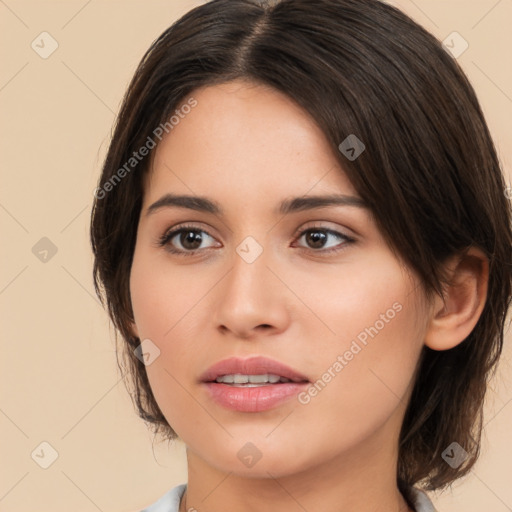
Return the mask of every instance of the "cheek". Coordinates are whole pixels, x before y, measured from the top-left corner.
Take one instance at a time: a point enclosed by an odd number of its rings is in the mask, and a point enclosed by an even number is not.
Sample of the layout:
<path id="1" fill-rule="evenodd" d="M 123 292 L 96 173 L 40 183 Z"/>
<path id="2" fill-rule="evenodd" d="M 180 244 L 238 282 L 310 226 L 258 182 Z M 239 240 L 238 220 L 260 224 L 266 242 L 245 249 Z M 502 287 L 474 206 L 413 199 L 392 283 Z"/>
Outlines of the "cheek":
<path id="1" fill-rule="evenodd" d="M 218 280 L 218 276 L 212 276 L 203 272 L 196 272 L 192 275 L 176 266 L 167 265 L 164 257 L 155 257 L 141 250 L 135 252 L 130 277 L 131 300 L 136 325 L 141 341 L 148 339 L 158 348 L 159 355 L 145 368 L 154 397 L 170 425 L 181 436 L 183 431 L 194 434 L 197 422 L 193 419 L 204 415 L 204 411 L 190 395 L 191 383 L 197 373 L 196 361 L 199 347 L 204 340 L 198 338 L 198 308 L 202 299 Z"/>
<path id="2" fill-rule="evenodd" d="M 135 251 L 130 277 L 130 285 L 131 301 L 135 319 L 141 339 L 147 338 L 164 341 L 170 339 L 176 331 L 187 327 L 194 319 L 196 309 L 202 298 L 215 283 L 219 276 L 212 276 L 208 268 L 199 268 L 192 273 L 180 266 L 170 264 L 164 251 L 152 252 L 141 249 Z"/>
<path id="3" fill-rule="evenodd" d="M 338 286 L 323 287 L 324 293 L 309 297 L 317 313 L 335 334 L 321 338 L 315 337 L 312 328 L 308 332 L 307 339 L 321 339 L 315 344 L 313 360 L 317 381 L 308 394 L 303 396 L 304 412 L 304 421 L 307 416 L 326 419 L 325 425 L 332 425 L 333 432 L 340 428 L 340 419 L 348 419 L 341 427 L 347 438 L 358 438 L 374 429 L 385 421 L 397 408 L 405 404 L 417 362 L 421 352 L 426 324 L 426 317 L 414 282 L 408 278 L 394 261 L 382 259 L 378 265 L 366 266 L 365 271 L 341 274 L 336 282 Z M 318 321 L 311 320 L 309 325 L 318 327 Z"/>
<path id="4" fill-rule="evenodd" d="M 320 419 L 327 435 L 338 436 L 342 432 L 344 439 L 341 443 L 353 444 L 367 437 L 382 426 L 399 409 L 405 409 L 414 379 L 414 374 L 423 344 L 424 322 L 417 307 L 405 291 L 396 290 L 393 298 L 391 291 L 384 301 L 375 296 L 359 308 L 354 307 L 346 311 L 345 322 L 340 319 L 336 325 L 341 334 L 334 346 L 324 347 L 322 355 L 324 368 L 318 372 L 311 394 L 305 395 L 302 401 L 310 411 L 304 411 L 304 421 L 308 416 Z"/>
<path id="5" fill-rule="evenodd" d="M 297 318 L 297 324 L 308 331 L 301 337 L 306 341 L 315 341 L 315 352 L 331 356 L 334 350 L 342 353 L 350 348 L 352 340 L 357 340 L 363 347 L 374 339 L 386 338 L 391 332 L 411 328 L 415 323 L 407 324 L 404 320 L 415 312 L 408 307 L 414 297 L 413 291 L 416 283 L 407 276 L 396 260 L 385 251 L 369 251 L 361 257 L 348 260 L 346 265 L 320 267 L 314 272 L 302 272 L 299 279 L 291 274 L 287 276 L 288 282 L 301 282 L 300 292 L 305 304 L 309 307 L 309 313 L 302 307 L 296 310 L 301 316 Z M 393 343 L 394 337 L 389 336 L 388 345 Z"/>

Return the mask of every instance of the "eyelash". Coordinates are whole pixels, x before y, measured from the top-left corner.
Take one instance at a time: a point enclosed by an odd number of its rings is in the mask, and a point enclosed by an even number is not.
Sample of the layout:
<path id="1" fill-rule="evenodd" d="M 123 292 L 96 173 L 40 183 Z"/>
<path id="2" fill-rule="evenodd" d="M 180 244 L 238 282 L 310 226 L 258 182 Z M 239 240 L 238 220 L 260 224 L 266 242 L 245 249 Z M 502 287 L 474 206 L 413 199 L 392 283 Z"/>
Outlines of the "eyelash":
<path id="1" fill-rule="evenodd" d="M 209 237 L 213 238 L 208 232 L 191 225 L 180 225 L 171 231 L 168 231 L 158 238 L 157 245 L 164 248 L 171 253 L 180 256 L 191 256 L 206 249 L 184 250 L 174 248 L 169 242 L 178 235 L 184 232 L 206 233 Z M 334 236 L 345 242 L 340 246 L 327 249 L 313 249 L 301 246 L 300 248 L 315 253 L 328 254 L 337 253 L 345 249 L 349 245 L 357 241 L 355 239 L 337 231 L 324 227 L 314 226 L 295 233 L 294 240 L 297 240 L 309 232 L 323 232 Z"/>

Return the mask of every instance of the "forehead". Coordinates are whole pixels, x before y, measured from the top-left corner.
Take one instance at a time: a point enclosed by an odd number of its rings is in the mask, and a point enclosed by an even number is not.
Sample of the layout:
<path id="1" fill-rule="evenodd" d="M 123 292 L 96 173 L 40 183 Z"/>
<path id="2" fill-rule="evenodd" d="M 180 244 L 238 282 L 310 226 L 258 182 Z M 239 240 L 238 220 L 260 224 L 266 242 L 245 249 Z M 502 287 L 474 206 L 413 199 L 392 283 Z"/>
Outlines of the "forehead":
<path id="1" fill-rule="evenodd" d="M 162 138 L 153 155 L 152 167 L 145 184 L 145 203 L 155 200 L 159 194 L 170 191 L 182 193 L 215 196 L 219 202 L 232 202 L 236 197 L 248 207 L 247 201 L 257 198 L 260 204 L 279 201 L 283 196 L 338 192 L 355 195 L 355 191 L 343 172 L 337 156 L 312 117 L 287 96 L 272 88 L 241 81 L 197 89 L 189 95 L 198 103 Z"/>

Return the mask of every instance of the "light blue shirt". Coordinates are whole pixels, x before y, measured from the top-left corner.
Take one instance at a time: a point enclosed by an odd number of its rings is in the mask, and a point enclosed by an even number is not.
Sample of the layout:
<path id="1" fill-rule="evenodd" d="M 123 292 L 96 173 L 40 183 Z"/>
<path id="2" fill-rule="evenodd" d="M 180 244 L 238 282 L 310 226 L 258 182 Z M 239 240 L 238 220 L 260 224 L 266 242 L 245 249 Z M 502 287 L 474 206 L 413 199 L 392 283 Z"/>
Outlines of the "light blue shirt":
<path id="1" fill-rule="evenodd" d="M 187 484 L 180 484 L 169 491 L 157 501 L 140 512 L 179 512 L 179 507 L 181 498 L 186 490 Z M 415 512 L 436 512 L 436 511 L 431 501 L 425 493 L 413 487 L 414 501 Z"/>

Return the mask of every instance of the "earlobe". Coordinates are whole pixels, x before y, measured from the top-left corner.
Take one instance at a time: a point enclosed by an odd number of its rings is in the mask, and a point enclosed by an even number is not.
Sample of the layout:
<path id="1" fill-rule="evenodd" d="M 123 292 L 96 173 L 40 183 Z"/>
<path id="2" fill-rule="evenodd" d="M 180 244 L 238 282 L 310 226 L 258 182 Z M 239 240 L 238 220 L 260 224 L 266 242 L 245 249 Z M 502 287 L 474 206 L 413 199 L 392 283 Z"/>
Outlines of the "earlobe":
<path id="1" fill-rule="evenodd" d="M 472 247 L 462 255 L 453 256 L 447 265 L 450 279 L 450 283 L 445 285 L 444 302 L 440 295 L 436 297 L 430 313 L 430 318 L 425 336 L 425 345 L 434 350 L 448 350 L 463 342 L 472 331 L 477 323 L 484 308 L 487 296 L 489 269 L 488 259 L 482 251 L 476 247 Z"/>

